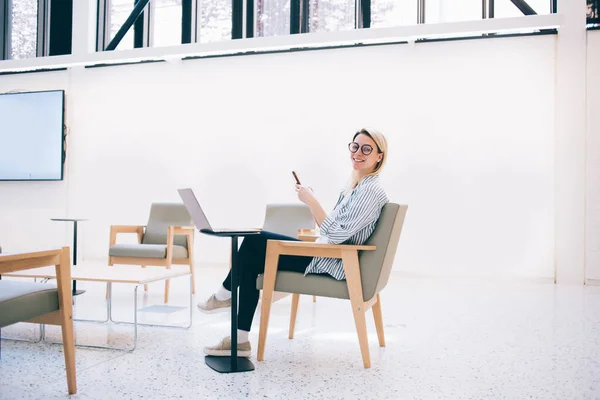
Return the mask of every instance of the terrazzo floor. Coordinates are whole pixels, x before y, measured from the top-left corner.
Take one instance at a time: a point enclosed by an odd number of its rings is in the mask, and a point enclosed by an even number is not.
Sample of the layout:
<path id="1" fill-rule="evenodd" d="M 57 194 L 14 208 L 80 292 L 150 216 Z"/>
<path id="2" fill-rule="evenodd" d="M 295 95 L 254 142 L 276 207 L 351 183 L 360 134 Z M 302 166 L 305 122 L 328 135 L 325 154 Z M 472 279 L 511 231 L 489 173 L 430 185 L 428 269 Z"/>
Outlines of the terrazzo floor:
<path id="1" fill-rule="evenodd" d="M 289 341 L 287 334 L 291 297 L 284 298 L 273 305 L 264 362 L 256 362 L 259 312 L 250 336 L 256 371 L 234 374 L 219 374 L 205 365 L 201 347 L 215 343 L 229 332 L 229 313 L 206 315 L 197 311 L 195 304 L 209 295 L 224 277 L 224 269 L 203 267 L 197 269 L 197 294 L 194 299 L 193 323 L 190 329 L 140 327 L 137 348 L 132 352 L 77 347 L 76 353 L 78 394 L 68 397 L 62 349 L 60 345 L 2 340 L 2 357 L 0 361 L 0 399 L 414 399 L 600 399 L 600 287 L 574 287 L 537 283 L 499 283 L 408 278 L 393 274 L 381 297 L 387 347 L 379 348 L 371 311 L 367 318 L 372 369 L 363 368 L 352 316 L 348 301 L 320 298 L 314 304 L 309 296 L 301 297 L 295 339 Z M 127 325 L 75 322 L 77 343 L 128 345 L 132 338 L 132 327 Z M 139 314 L 142 321 L 184 323 L 190 310 L 175 308 L 187 306 L 189 281 L 179 278 L 171 281 L 171 308 L 155 307 Z M 78 287 L 88 291 L 76 299 L 75 316 L 102 320 L 105 310 L 103 284 L 79 282 Z M 120 284 L 113 288 L 113 311 L 117 319 L 132 318 L 132 285 Z M 165 284 L 154 283 L 147 294 L 139 294 L 140 307 L 160 305 Z M 2 330 L 2 336 L 33 338 L 39 327 L 29 324 L 17 324 Z M 47 340 L 60 340 L 59 328 L 47 327 Z"/>

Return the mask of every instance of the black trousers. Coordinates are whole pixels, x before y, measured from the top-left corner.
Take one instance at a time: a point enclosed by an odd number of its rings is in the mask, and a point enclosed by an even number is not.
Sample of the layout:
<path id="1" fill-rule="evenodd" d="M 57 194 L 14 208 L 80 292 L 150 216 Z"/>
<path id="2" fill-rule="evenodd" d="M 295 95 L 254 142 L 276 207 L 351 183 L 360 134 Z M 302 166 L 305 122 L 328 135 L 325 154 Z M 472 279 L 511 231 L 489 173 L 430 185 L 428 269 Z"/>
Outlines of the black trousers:
<path id="1" fill-rule="evenodd" d="M 256 282 L 258 275 L 264 273 L 267 240 L 271 239 L 276 240 L 291 240 L 298 241 L 298 239 L 266 231 L 262 231 L 259 235 L 251 235 L 244 238 L 238 252 L 239 289 L 238 326 L 240 330 L 250 331 L 253 319 L 259 298 L 259 291 L 256 287 Z M 297 256 L 289 256 L 285 255 L 279 257 L 278 270 L 300 272 L 304 273 L 313 257 Z M 223 283 L 224 288 L 231 291 L 231 270 Z"/>

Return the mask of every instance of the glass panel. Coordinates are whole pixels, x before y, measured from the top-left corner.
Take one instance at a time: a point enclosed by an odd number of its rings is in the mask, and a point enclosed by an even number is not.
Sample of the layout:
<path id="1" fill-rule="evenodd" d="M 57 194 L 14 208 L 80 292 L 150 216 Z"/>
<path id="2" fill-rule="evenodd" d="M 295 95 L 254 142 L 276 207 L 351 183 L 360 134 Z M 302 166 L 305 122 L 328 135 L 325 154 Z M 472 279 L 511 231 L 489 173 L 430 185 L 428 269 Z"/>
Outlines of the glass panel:
<path id="1" fill-rule="evenodd" d="M 110 36 L 109 42 L 114 38 L 117 32 L 131 13 L 135 4 L 134 0 L 110 0 L 110 14 L 108 23 L 110 27 Z M 134 27 L 132 26 L 117 46 L 116 50 L 134 49 Z"/>
<path id="2" fill-rule="evenodd" d="M 417 16 L 418 0 L 371 0 L 371 27 L 388 27 L 406 25 L 413 25 L 417 24 Z"/>
<path id="3" fill-rule="evenodd" d="M 182 0 L 153 0 L 154 4 L 154 11 L 153 15 L 154 21 L 153 44 L 154 47 L 166 46 L 172 46 L 181 44 L 182 23 Z"/>
<path id="4" fill-rule="evenodd" d="M 257 26 L 256 28 L 257 36 L 277 36 L 290 34 L 290 0 L 257 0 Z"/>
<path id="5" fill-rule="evenodd" d="M 203 43 L 230 40 L 232 33 L 232 0 L 199 0 L 200 13 L 199 24 L 199 29 L 200 35 L 199 42 Z"/>
<path id="6" fill-rule="evenodd" d="M 503 18 L 525 16 L 510 0 L 495 0 L 494 14 L 495 18 Z M 541 15 L 550 13 L 550 0 L 525 0 L 528 5 L 536 11 L 536 13 Z"/>
<path id="7" fill-rule="evenodd" d="M 23 59 L 36 57 L 37 47 L 37 24 L 38 0 L 20 0 L 12 2 L 11 48 L 11 59 Z"/>
<path id="8" fill-rule="evenodd" d="M 482 0 L 427 0 L 425 10 L 425 19 L 426 23 L 433 23 L 450 22 L 474 20 L 482 19 Z M 502 1 L 511 1 L 509 0 L 496 0 L 496 4 Z"/>
<path id="9" fill-rule="evenodd" d="M 600 22 L 600 0 L 587 0 L 587 24 L 594 26 L 594 25 L 598 25 Z"/>
<path id="10" fill-rule="evenodd" d="M 355 0 L 310 0 L 309 5 L 309 32 L 332 31 L 350 30 L 355 28 Z"/>

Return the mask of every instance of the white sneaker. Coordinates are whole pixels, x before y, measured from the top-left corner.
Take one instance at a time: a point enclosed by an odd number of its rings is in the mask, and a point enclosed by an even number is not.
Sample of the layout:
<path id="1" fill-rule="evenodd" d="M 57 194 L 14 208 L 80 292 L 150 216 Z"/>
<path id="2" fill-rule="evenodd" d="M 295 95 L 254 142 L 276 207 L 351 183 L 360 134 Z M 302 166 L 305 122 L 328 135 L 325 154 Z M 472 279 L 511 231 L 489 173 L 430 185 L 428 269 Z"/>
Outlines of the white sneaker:
<path id="1" fill-rule="evenodd" d="M 204 347 L 204 354 L 211 356 L 231 356 L 231 339 L 228 335 L 220 341 L 217 345 Z M 237 344 L 237 357 L 250 357 L 251 353 L 251 346 L 249 341 Z"/>
<path id="2" fill-rule="evenodd" d="M 197 306 L 200 311 L 207 314 L 224 312 L 228 311 L 231 307 L 231 297 L 227 300 L 221 301 L 216 298 L 215 294 L 213 294 L 203 303 L 199 303 Z"/>

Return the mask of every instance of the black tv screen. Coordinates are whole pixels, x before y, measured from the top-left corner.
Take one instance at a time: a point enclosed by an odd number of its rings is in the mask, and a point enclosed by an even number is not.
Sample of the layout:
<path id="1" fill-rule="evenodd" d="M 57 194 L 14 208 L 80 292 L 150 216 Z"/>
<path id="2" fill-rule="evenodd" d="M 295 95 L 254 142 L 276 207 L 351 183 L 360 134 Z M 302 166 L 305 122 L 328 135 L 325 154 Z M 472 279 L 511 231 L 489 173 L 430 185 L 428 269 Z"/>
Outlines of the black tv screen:
<path id="1" fill-rule="evenodd" d="M 7 181 L 63 180 L 64 130 L 64 90 L 59 90 L 48 91 L 13 93 L 0 94 L 0 180 Z"/>

